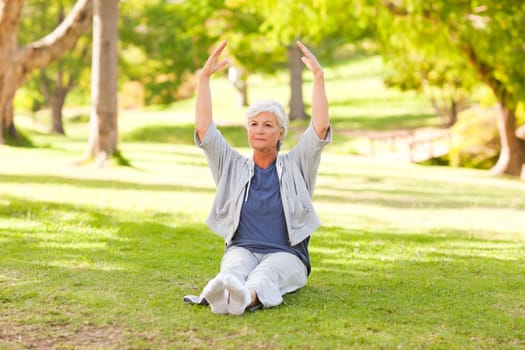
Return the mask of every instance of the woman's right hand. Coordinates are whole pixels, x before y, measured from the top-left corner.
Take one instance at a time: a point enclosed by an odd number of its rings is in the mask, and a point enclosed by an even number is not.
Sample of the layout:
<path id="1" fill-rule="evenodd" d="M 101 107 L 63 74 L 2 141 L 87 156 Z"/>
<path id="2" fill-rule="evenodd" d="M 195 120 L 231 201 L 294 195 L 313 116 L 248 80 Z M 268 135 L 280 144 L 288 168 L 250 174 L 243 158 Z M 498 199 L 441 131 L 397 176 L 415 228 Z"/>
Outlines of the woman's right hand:
<path id="1" fill-rule="evenodd" d="M 202 68 L 200 73 L 201 77 L 209 78 L 216 72 L 229 64 L 230 63 L 226 60 L 219 61 L 219 57 L 223 50 L 226 46 L 227 42 L 224 40 L 216 47 L 207 60 Z"/>

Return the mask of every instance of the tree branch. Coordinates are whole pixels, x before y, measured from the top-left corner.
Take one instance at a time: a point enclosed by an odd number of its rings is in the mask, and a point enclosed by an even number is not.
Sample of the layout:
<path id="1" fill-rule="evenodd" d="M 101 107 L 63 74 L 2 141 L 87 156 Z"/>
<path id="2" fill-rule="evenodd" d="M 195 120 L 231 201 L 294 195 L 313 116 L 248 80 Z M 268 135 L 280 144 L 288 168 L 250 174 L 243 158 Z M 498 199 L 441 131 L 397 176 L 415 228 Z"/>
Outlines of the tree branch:
<path id="1" fill-rule="evenodd" d="M 44 67 L 61 56 L 64 52 L 73 47 L 80 35 L 91 25 L 93 12 L 93 0 L 78 0 L 74 7 L 68 15 L 55 30 L 43 38 L 24 47 L 20 51 L 18 55 L 18 60 L 24 67 L 23 71 L 27 72 L 37 68 Z"/>

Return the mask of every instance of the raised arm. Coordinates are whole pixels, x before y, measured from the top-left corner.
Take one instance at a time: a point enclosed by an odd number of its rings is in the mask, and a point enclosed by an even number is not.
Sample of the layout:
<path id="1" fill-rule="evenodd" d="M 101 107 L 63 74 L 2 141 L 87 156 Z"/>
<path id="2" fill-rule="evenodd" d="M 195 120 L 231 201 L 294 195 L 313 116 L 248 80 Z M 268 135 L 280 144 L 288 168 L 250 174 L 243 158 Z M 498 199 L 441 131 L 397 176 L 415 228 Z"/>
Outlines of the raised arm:
<path id="1" fill-rule="evenodd" d="M 302 42 L 297 41 L 297 46 L 302 50 L 303 54 L 302 61 L 308 68 L 312 72 L 313 78 L 312 105 L 312 123 L 316 132 L 321 139 L 325 139 L 327 135 L 329 127 L 329 119 L 328 102 L 324 82 L 324 73 L 322 68 L 315 56 L 310 51 Z"/>
<path id="2" fill-rule="evenodd" d="M 208 129 L 212 122 L 212 104 L 210 84 L 210 79 L 213 74 L 222 68 L 228 65 L 228 61 L 225 60 L 219 61 L 219 57 L 226 45 L 226 41 L 222 41 L 219 45 L 211 54 L 202 68 L 199 74 L 196 98 L 195 115 L 195 129 L 200 140 L 204 138 Z"/>

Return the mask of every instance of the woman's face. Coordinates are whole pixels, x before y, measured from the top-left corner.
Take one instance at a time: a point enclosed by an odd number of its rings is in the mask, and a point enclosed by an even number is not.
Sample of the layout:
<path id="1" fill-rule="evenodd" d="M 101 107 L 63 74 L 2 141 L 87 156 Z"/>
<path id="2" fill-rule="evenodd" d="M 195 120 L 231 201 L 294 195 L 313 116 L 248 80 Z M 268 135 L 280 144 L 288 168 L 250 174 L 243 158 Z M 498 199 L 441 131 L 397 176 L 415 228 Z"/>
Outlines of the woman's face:
<path id="1" fill-rule="evenodd" d="M 248 126 L 248 140 L 253 150 L 260 151 L 276 151 L 278 142 L 282 138 L 284 131 L 279 125 L 277 119 L 273 113 L 267 112 L 261 112 L 261 113 L 249 119 Z"/>

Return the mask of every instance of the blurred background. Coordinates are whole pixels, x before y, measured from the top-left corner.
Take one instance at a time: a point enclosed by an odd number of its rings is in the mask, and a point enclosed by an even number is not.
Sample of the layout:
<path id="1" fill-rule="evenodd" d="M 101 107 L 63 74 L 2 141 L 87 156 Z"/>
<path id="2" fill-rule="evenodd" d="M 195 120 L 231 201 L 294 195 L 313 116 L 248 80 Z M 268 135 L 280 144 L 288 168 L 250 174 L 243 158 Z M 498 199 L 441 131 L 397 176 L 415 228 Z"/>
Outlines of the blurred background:
<path id="1" fill-rule="evenodd" d="M 525 154 L 523 102 L 525 98 L 525 3 L 512 0 L 447 1 L 399 0 L 280 0 L 258 1 L 236 0 L 125 0 L 118 3 L 118 85 L 119 139 L 148 137 L 146 126 L 163 112 L 180 125 L 191 124 L 196 73 L 214 46 L 223 39 L 229 41 L 225 54 L 232 64 L 216 79 L 214 95 L 217 119 L 232 129 L 242 124 L 242 110 L 255 98 L 275 98 L 286 106 L 293 126 L 303 128 L 309 117 L 309 76 L 305 74 L 295 42 L 298 38 L 311 48 L 324 67 L 337 148 L 342 153 L 392 158 L 412 162 L 489 169 L 494 173 L 522 177 Z M 75 123 L 88 124 L 90 117 L 91 87 L 92 35 L 91 28 L 79 37 L 74 47 L 44 68 L 31 71 L 17 89 L 14 99 L 15 123 L 19 132 L 16 138 L 6 142 L 14 145 L 35 144 L 31 129 L 54 134 L 73 132 Z M 18 31 L 19 46 L 30 45 L 55 29 L 72 9 L 76 1 L 27 0 L 23 6 Z"/>

